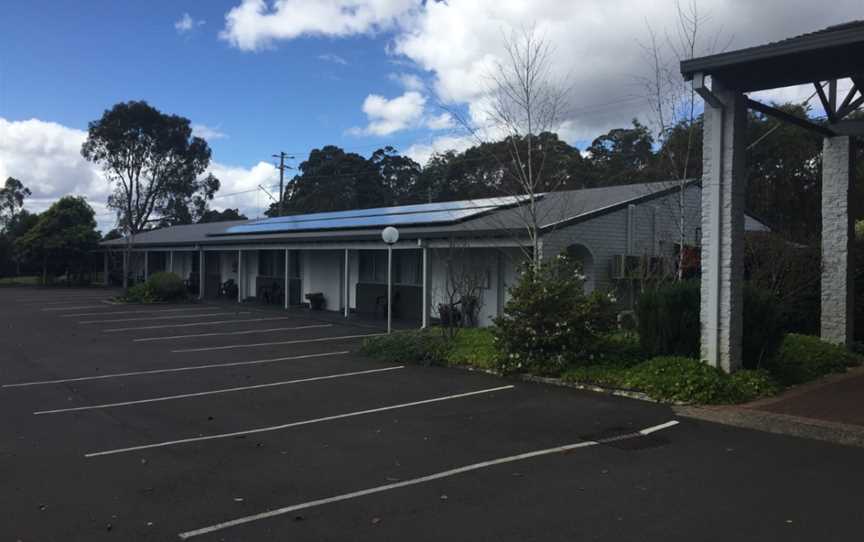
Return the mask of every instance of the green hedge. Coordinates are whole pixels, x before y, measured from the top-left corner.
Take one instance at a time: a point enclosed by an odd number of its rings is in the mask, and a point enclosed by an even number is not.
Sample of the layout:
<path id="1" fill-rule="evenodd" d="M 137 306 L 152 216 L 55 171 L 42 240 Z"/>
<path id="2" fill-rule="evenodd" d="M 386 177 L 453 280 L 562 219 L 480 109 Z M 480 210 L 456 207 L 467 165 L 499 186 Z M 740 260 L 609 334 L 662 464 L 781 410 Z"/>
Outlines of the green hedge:
<path id="1" fill-rule="evenodd" d="M 821 341 L 818 337 L 794 334 L 787 334 L 783 340 L 779 349 L 776 354 L 767 360 L 766 367 L 783 384 L 790 385 L 808 382 L 830 373 L 844 373 L 847 367 L 861 365 L 864 358 L 842 347 Z"/>
<path id="2" fill-rule="evenodd" d="M 644 352 L 651 356 L 678 356 L 700 358 L 700 283 L 696 281 L 683 281 L 669 284 L 643 292 L 638 302 L 637 309 L 640 343 Z M 757 369 L 763 367 L 766 360 L 778 348 L 783 336 L 783 322 L 778 304 L 772 295 L 746 284 L 744 290 L 743 323 L 743 350 L 744 368 Z"/>

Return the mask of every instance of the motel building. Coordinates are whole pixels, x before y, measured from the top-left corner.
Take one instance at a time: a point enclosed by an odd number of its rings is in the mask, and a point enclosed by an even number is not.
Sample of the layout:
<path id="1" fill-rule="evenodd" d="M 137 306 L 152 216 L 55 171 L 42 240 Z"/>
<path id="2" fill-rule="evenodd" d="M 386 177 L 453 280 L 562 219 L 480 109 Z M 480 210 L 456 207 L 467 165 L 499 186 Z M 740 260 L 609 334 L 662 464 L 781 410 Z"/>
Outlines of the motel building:
<path id="1" fill-rule="evenodd" d="M 533 245 L 528 234 L 533 215 L 539 228 L 542 259 L 565 253 L 581 262 L 587 290 L 613 291 L 624 309 L 634 300 L 636 283 L 648 273 L 668 272 L 677 263 L 683 219 L 684 249 L 695 253 L 701 234 L 700 183 L 673 181 L 554 192 L 538 196 L 532 209 L 527 197 L 519 196 L 304 214 L 272 218 L 167 227 L 137 234 L 134 238 L 103 241 L 105 276 L 109 275 L 109 262 L 120 272 L 123 251 L 130 247 L 129 276 L 137 282 L 158 271 L 171 271 L 184 278 L 191 292 L 200 298 L 279 305 L 287 309 L 307 308 L 341 313 L 346 317 L 386 318 L 389 285 L 394 320 L 424 327 L 442 318 L 443 306 L 455 303 L 464 324 L 486 326 L 502 313 L 510 287 L 516 283 L 521 265 L 529 259 Z M 747 216 L 748 231 L 768 231 L 764 225 Z M 384 228 L 396 228 L 399 240 L 381 238 Z"/>

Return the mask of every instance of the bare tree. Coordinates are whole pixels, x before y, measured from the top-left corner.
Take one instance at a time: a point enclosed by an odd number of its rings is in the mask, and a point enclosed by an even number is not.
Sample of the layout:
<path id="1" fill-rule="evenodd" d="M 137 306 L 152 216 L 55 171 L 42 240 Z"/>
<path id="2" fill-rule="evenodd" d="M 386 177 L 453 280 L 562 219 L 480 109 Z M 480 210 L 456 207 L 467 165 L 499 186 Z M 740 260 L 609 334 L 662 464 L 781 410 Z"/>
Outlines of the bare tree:
<path id="1" fill-rule="evenodd" d="M 507 157 L 491 156 L 501 170 L 501 179 L 496 183 L 503 196 L 520 196 L 526 200 L 518 209 L 529 246 L 522 247 L 535 266 L 540 265 L 540 230 L 545 218 L 537 204 L 540 193 L 557 189 L 566 179 L 547 174 L 546 167 L 547 149 L 543 146 L 540 136 L 547 132 L 554 132 L 560 127 L 566 103 L 567 86 L 553 75 L 554 49 L 546 38 L 538 34 L 533 26 L 513 31 L 503 38 L 504 58 L 496 63 L 488 77 L 489 84 L 475 118 L 468 119 L 458 111 L 449 111 L 458 122 L 479 144 L 503 141 L 507 143 Z"/>
<path id="2" fill-rule="evenodd" d="M 678 72 L 678 65 L 684 60 L 718 51 L 721 34 L 717 33 L 707 39 L 703 36 L 708 17 L 699 11 L 697 0 L 691 0 L 685 5 L 676 1 L 676 23 L 673 30 L 665 32 L 663 39 L 658 38 L 657 32 L 648 23 L 647 27 L 648 41 L 641 44 L 645 63 L 649 68 L 649 74 L 640 78 L 651 113 L 651 123 L 654 127 L 663 169 L 672 173 L 669 180 L 678 183 L 679 194 L 677 209 L 677 240 L 679 247 L 676 279 L 681 280 L 683 276 L 688 223 L 686 200 L 686 188 L 698 166 L 699 125 L 697 111 L 697 96 L 691 85 L 685 83 Z"/>

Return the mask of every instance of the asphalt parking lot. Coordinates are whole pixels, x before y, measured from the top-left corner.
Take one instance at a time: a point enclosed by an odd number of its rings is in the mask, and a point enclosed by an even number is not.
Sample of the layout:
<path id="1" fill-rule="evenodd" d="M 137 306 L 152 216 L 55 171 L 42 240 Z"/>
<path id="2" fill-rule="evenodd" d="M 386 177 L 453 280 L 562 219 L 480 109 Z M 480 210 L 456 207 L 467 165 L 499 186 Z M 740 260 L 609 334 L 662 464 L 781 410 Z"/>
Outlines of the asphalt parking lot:
<path id="1" fill-rule="evenodd" d="M 374 325 L 238 305 L 117 306 L 105 302 L 111 291 L 0 288 L 0 539 L 5 540 L 490 540 L 858 540 L 864 489 L 864 450 L 680 419 L 666 406 L 446 369 L 378 363 L 356 353 L 362 337 L 382 332 Z"/>

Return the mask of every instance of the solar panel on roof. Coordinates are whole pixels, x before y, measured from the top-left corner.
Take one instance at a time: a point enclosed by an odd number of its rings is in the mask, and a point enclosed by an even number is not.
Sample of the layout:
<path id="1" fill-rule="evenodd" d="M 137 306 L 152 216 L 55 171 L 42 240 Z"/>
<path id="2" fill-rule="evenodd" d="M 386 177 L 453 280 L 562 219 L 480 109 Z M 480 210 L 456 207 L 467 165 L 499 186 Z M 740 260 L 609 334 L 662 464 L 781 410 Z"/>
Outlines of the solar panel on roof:
<path id="1" fill-rule="evenodd" d="M 512 205 L 522 202 L 523 196 L 510 197 L 488 198 L 479 199 L 410 205 L 376 208 L 291 215 L 258 220 L 253 223 L 289 222 L 321 220 L 401 214 L 420 213 L 436 211 L 478 208 L 499 207 Z"/>
<path id="2" fill-rule="evenodd" d="M 429 224 L 450 223 L 466 219 L 488 211 L 489 208 L 436 211 L 421 213 L 398 214 L 362 217 L 337 218 L 325 220 L 313 220 L 297 222 L 261 222 L 254 224 L 232 226 L 225 230 L 224 235 L 239 234 L 286 232 L 359 228 Z"/>
<path id="3" fill-rule="evenodd" d="M 368 209 L 317 213 L 264 219 L 229 227 L 224 232 L 211 235 L 230 235 L 343 229 L 452 223 L 471 218 L 490 211 L 518 204 L 525 200 L 523 196 L 492 198 Z"/>

